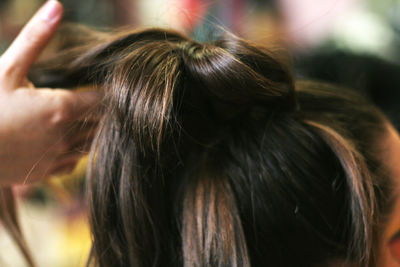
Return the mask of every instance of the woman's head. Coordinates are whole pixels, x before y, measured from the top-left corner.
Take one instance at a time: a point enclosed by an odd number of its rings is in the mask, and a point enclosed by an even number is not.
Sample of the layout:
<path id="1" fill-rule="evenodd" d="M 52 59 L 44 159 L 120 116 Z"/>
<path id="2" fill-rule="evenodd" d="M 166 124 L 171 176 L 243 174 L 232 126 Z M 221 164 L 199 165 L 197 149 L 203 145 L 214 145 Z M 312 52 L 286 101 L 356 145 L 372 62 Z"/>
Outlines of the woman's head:
<path id="1" fill-rule="evenodd" d="M 101 266 L 322 266 L 335 263 L 349 263 L 358 266 L 374 265 L 379 257 L 373 253 L 379 249 L 386 218 L 391 208 L 391 179 L 379 153 L 388 125 L 383 115 L 369 103 L 350 91 L 310 82 L 294 82 L 289 65 L 279 51 L 262 48 L 230 35 L 208 44 L 198 43 L 176 32 L 158 29 L 125 33 L 78 35 L 78 40 L 67 42 L 74 47 L 57 56 L 58 64 L 42 71 L 43 82 L 54 85 L 95 83 L 105 89 L 104 114 L 92 152 L 92 162 L 89 168 L 88 195 L 93 236 L 93 259 Z"/>

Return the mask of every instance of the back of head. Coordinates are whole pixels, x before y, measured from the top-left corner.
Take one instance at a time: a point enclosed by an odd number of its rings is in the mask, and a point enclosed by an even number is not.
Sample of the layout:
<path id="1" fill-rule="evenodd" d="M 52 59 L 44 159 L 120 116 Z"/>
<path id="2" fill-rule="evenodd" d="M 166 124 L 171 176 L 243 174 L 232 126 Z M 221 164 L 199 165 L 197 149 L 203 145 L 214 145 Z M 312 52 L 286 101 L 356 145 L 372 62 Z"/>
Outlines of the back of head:
<path id="1" fill-rule="evenodd" d="M 158 29 L 123 33 L 79 35 L 81 40 L 69 42 L 73 47 L 57 55 L 57 64 L 50 61 L 50 68 L 41 70 L 42 81 L 48 85 L 79 84 L 91 83 L 103 86 L 105 90 L 104 114 L 92 152 L 92 162 L 89 168 L 88 190 L 91 226 L 93 234 L 93 260 L 100 266 L 322 266 L 331 262 L 352 262 L 359 266 L 372 265 L 374 260 L 372 253 L 376 225 L 385 206 L 380 196 L 387 185 L 377 178 L 379 161 L 374 157 L 374 139 L 384 131 L 384 118 L 371 105 L 345 90 L 314 83 L 294 83 L 289 65 L 278 52 L 258 47 L 229 34 L 212 43 L 199 43 L 176 32 Z"/>

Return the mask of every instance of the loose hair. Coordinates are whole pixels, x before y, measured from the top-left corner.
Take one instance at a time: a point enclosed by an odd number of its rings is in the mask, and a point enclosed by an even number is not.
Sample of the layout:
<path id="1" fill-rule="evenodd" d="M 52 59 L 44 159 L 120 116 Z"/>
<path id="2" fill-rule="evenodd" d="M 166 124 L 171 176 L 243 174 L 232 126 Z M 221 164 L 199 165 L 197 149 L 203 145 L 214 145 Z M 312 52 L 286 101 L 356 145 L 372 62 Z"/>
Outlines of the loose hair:
<path id="1" fill-rule="evenodd" d="M 379 230 L 389 206 L 390 184 L 377 155 L 377 142 L 385 131 L 385 118 L 377 109 L 358 95 L 348 90 L 311 82 L 295 82 L 289 62 L 281 49 L 266 49 L 229 34 L 209 43 L 201 43 L 172 30 L 152 29 L 106 33 L 99 33 L 83 28 L 67 28 L 55 57 L 38 66 L 32 77 L 38 85 L 59 86 L 95 85 L 104 89 L 103 114 L 92 149 L 87 182 L 90 226 L 93 236 L 93 247 L 90 262 L 97 266 L 322 266 L 334 261 L 351 262 L 358 266 L 374 266 L 374 247 L 379 241 Z"/>
<path id="2" fill-rule="evenodd" d="M 11 187 L 4 187 L 0 189 L 0 219 L 2 224 L 7 231 L 10 235 L 22 254 L 28 266 L 35 267 L 35 263 L 21 229 L 17 214 L 16 201 Z"/>

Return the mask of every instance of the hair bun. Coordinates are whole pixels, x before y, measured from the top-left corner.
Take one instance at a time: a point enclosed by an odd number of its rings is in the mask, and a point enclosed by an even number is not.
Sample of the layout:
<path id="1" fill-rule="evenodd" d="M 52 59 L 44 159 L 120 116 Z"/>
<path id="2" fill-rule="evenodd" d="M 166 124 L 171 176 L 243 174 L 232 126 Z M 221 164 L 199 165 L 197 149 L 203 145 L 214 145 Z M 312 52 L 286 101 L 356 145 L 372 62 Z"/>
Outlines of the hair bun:
<path id="1" fill-rule="evenodd" d="M 218 40 L 213 44 L 201 44 L 194 42 L 184 42 L 178 45 L 182 54 L 187 85 L 185 90 L 195 91 L 190 95 L 194 97 L 193 101 L 198 102 L 199 97 L 207 97 L 218 115 L 223 118 L 231 118 L 244 111 L 263 108 L 267 111 L 292 111 L 296 108 L 292 73 L 283 61 L 279 60 L 278 56 L 267 50 L 258 48 L 236 37 L 230 35 Z"/>
<path id="2" fill-rule="evenodd" d="M 111 92 L 108 105 L 111 113 L 127 131 L 132 132 L 140 146 L 154 148 L 159 145 L 167 128 L 176 122 L 187 131 L 195 132 L 199 127 L 208 128 L 211 135 L 222 123 L 229 122 L 233 119 L 250 120 L 263 117 L 280 112 L 290 112 L 296 109 L 295 93 L 291 71 L 286 61 L 281 59 L 279 54 L 271 50 L 260 48 L 232 35 L 226 35 L 213 43 L 199 43 L 177 32 L 160 29 L 146 29 L 148 30 L 124 32 L 109 35 L 99 34 L 86 38 L 96 42 L 88 41 L 87 45 L 75 46 L 80 40 L 65 42 L 73 46 L 46 63 L 50 68 L 50 72 L 41 71 L 46 81 L 58 86 L 80 84 L 101 84 Z M 76 34 L 78 40 L 86 34 Z"/>

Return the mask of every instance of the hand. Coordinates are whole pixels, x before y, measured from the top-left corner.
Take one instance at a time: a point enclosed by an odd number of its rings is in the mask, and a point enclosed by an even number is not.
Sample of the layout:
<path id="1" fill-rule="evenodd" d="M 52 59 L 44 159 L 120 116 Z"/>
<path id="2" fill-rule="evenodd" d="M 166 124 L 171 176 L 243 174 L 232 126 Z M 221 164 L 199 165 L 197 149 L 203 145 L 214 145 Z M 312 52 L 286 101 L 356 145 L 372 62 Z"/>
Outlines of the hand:
<path id="1" fill-rule="evenodd" d="M 45 178 L 51 175 L 71 170 L 82 155 L 82 149 L 90 143 L 97 123 L 94 118 L 90 119 L 84 116 L 93 111 L 100 98 L 99 92 L 74 92 L 65 90 L 37 89 L 26 78 L 29 68 L 52 37 L 62 17 L 62 6 L 58 1 L 50 0 L 39 10 L 23 29 L 19 35 L 8 49 L 0 58 L 0 185 L 30 182 Z"/>

